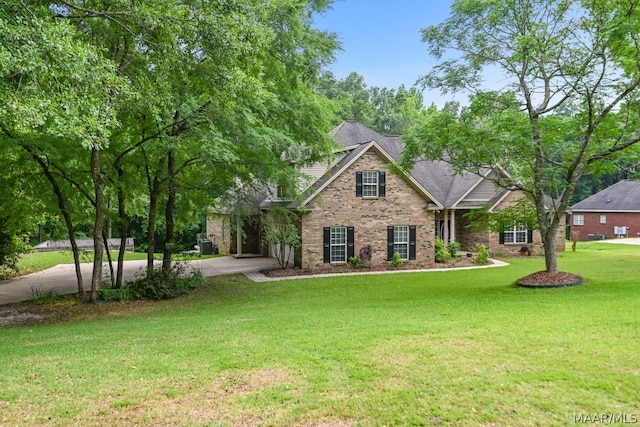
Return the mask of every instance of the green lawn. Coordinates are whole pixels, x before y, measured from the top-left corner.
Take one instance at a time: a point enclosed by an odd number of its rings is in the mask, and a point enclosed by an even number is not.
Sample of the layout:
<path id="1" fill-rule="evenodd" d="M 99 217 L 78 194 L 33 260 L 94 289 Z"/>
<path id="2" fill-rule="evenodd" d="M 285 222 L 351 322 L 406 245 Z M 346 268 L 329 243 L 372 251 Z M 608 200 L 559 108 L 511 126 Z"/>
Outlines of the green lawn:
<path id="1" fill-rule="evenodd" d="M 631 420 L 640 417 L 640 247 L 594 243 L 579 244 L 578 251 L 561 254 L 560 269 L 584 275 L 588 283 L 580 287 L 540 290 L 513 287 L 512 283 L 518 278 L 543 268 L 543 259 L 510 259 L 511 266 L 484 270 L 345 277 L 254 283 L 241 276 L 213 277 L 205 289 L 173 301 L 127 305 L 132 310 L 108 315 L 43 326 L 4 328 L 0 333 L 0 425 L 264 425 L 293 426 L 409 425 L 560 426 L 574 424 L 574 414 L 611 414 Z"/>

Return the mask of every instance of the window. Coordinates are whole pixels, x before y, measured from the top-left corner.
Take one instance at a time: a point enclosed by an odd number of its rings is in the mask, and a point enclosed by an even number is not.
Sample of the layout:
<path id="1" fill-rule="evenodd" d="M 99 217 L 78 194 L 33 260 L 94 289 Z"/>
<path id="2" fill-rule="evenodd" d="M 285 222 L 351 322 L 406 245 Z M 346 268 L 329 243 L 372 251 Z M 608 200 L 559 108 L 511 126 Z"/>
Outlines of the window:
<path id="1" fill-rule="evenodd" d="M 323 259 L 324 263 L 346 263 L 349 258 L 354 256 L 354 227 L 349 227 L 340 226 L 338 227 L 324 227 L 324 236 L 323 234 L 324 250 Z"/>
<path id="2" fill-rule="evenodd" d="M 606 224 L 606 215 L 600 215 L 600 224 Z"/>
<path id="3" fill-rule="evenodd" d="M 409 226 L 395 226 L 394 229 L 394 253 L 398 252 L 403 260 L 409 260 Z"/>
<path id="4" fill-rule="evenodd" d="M 584 215 L 582 214 L 573 214 L 573 225 L 584 225 Z"/>
<path id="5" fill-rule="evenodd" d="M 332 227 L 330 230 L 330 263 L 342 262 L 346 262 L 346 246 L 347 242 L 346 231 L 346 227 Z"/>
<path id="6" fill-rule="evenodd" d="M 388 226 L 387 247 L 387 259 L 392 261 L 394 253 L 398 252 L 403 260 L 409 260 L 416 259 L 416 226 L 406 226 Z"/>
<path id="7" fill-rule="evenodd" d="M 502 234 L 502 238 L 500 243 L 507 244 L 514 244 L 529 243 L 529 232 L 525 224 L 521 223 L 516 223 L 513 227 L 505 230 Z"/>
<path id="8" fill-rule="evenodd" d="M 367 197 L 371 198 L 380 197 L 385 197 L 386 193 L 386 173 L 381 171 L 356 171 L 356 197 Z"/>
<path id="9" fill-rule="evenodd" d="M 378 197 L 378 172 L 374 171 L 363 171 L 363 197 Z"/>

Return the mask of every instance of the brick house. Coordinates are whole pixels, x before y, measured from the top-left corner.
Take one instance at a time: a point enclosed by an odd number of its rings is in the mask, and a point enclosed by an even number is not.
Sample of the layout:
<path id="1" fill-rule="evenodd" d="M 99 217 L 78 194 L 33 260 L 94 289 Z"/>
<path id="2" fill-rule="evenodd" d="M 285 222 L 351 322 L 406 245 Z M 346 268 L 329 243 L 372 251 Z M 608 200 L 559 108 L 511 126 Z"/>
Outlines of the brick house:
<path id="1" fill-rule="evenodd" d="M 405 262 L 427 264 L 434 261 L 434 243 L 436 238 L 459 243 L 462 250 L 469 251 L 477 243 L 485 244 L 493 253 L 517 253 L 524 244 L 528 244 L 534 251 L 542 246 L 540 235 L 518 224 L 502 233 L 478 232 L 468 231 L 465 213 L 488 205 L 492 211 L 498 211 L 522 197 L 519 192 L 496 188 L 490 179 L 492 174 L 508 174 L 499 168 L 486 170 L 482 176 L 470 173 L 457 174 L 447 162 L 418 160 L 410 173 L 392 172 L 388 166 L 400 158 L 404 144 L 399 137 L 382 135 L 356 122 L 348 121 L 339 126 L 330 134 L 340 145 L 333 164 L 328 166 L 315 165 L 301 170 L 316 178 L 304 193 L 301 205 L 289 204 L 289 208 L 299 211 L 299 228 L 302 245 L 290 254 L 290 262 L 302 268 L 317 268 L 329 264 L 342 264 L 368 246 L 371 250 L 372 264 L 386 263 L 397 251 Z M 256 242 L 255 235 L 249 237 L 248 229 L 234 236 L 224 224 L 231 224 L 233 220 L 225 212 L 210 215 L 207 225 L 208 235 L 217 242 L 229 242 L 219 246 L 222 254 L 226 248 L 237 255 L 246 253 L 245 242 Z M 261 197 L 256 203 L 256 210 L 266 210 L 281 199 Z M 558 233 L 558 249 L 564 248 L 564 233 Z M 263 244 L 259 254 L 271 255 L 268 246 Z"/>
<path id="2" fill-rule="evenodd" d="M 585 241 L 589 240 L 632 237 L 640 237 L 640 181 L 622 180 L 576 204 L 571 207 L 570 222 L 572 232 L 576 231 L 580 232 L 579 240 Z"/>

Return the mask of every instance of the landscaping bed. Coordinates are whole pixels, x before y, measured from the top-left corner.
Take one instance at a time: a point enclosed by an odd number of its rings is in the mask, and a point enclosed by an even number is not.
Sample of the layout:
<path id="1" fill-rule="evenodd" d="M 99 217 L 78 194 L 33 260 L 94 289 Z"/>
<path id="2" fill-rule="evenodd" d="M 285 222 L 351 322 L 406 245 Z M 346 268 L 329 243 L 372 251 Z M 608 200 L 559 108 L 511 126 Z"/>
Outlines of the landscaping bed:
<path id="1" fill-rule="evenodd" d="M 471 257 L 464 257 L 455 262 L 435 263 L 422 264 L 404 263 L 400 267 L 395 267 L 390 264 L 382 264 L 370 266 L 362 266 L 358 268 L 353 268 L 350 264 L 339 265 L 335 265 L 325 268 L 303 269 L 296 267 L 284 269 L 280 269 L 264 270 L 260 272 L 271 278 L 328 274 L 359 273 L 372 272 L 395 271 L 420 270 L 468 267 L 474 267 Z M 489 260 L 488 265 L 493 263 Z"/>
<path id="2" fill-rule="evenodd" d="M 534 288 L 553 288 L 573 286 L 579 285 L 583 283 L 583 278 L 577 275 L 565 272 L 556 272 L 556 273 L 544 271 L 538 271 L 522 278 L 516 282 L 520 286 Z"/>

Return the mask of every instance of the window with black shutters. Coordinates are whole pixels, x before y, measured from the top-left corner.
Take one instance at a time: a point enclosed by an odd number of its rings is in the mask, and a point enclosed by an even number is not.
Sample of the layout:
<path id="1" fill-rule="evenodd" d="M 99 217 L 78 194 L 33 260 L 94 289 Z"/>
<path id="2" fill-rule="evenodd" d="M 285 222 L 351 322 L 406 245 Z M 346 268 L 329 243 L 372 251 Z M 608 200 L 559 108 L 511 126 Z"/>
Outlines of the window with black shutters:
<path id="1" fill-rule="evenodd" d="M 384 197 L 386 196 L 386 172 L 382 171 L 356 171 L 356 196 L 359 197 L 369 198 Z"/>
<path id="2" fill-rule="evenodd" d="M 398 225 L 400 226 L 388 226 L 387 233 L 387 260 L 393 260 L 393 254 L 397 252 L 403 260 L 411 260 L 416 259 L 416 226 Z"/>
<path id="3" fill-rule="evenodd" d="M 337 226 L 339 227 L 324 227 L 323 232 L 323 244 L 324 248 L 323 255 L 323 263 L 346 263 L 348 259 L 354 256 L 354 227 Z"/>

